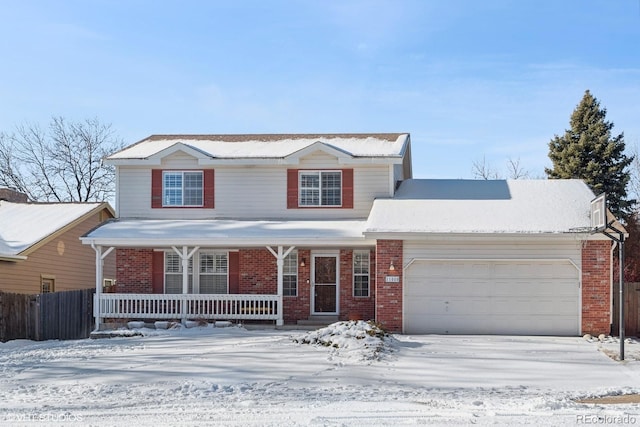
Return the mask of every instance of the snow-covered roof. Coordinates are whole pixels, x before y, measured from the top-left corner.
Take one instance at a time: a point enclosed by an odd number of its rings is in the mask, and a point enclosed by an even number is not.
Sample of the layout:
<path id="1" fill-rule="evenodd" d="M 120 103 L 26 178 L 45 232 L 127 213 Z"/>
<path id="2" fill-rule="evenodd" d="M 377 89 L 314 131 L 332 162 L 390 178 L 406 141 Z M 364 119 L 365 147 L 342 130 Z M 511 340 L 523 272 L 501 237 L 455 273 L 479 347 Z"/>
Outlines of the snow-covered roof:
<path id="1" fill-rule="evenodd" d="M 27 249 L 50 236 L 96 209 L 103 206 L 108 207 L 107 203 L 13 203 L 5 201 L 0 201 L 0 257 L 20 259 L 22 255 Z"/>
<path id="2" fill-rule="evenodd" d="M 447 180 L 414 179 L 403 182 L 393 199 L 379 199 L 374 202 L 365 233 L 567 233 L 587 230 L 590 225 L 590 202 L 595 196 L 582 180 Z"/>
<path id="3" fill-rule="evenodd" d="M 164 151 L 178 144 L 212 159 L 283 159 L 317 143 L 325 144 L 329 149 L 333 149 L 353 157 L 401 157 L 404 153 L 409 137 L 409 133 L 385 133 L 381 134 L 270 134 L 226 135 L 153 135 L 108 157 L 108 161 L 147 159 Z"/>
<path id="4" fill-rule="evenodd" d="M 177 245 L 194 245 L 212 247 L 256 246 L 275 245 L 307 245 L 320 246 L 335 245 L 340 243 L 356 245 L 367 245 L 375 243 L 365 239 L 363 233 L 366 221 L 347 220 L 331 221 L 273 221 L 251 220 L 165 220 L 121 219 L 107 222 L 81 238 L 84 244 L 94 243 L 99 245 L 128 246 L 148 246 L 153 247 Z"/>

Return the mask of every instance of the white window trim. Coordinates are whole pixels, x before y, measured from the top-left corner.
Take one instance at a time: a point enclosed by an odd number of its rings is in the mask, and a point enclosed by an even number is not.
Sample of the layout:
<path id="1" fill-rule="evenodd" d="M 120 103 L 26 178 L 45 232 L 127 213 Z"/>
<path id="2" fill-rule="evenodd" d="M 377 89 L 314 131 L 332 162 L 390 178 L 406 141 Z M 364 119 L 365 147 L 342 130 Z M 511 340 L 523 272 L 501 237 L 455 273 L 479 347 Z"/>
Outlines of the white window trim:
<path id="1" fill-rule="evenodd" d="M 371 295 L 371 255 L 370 251 L 361 250 L 353 251 L 352 263 L 353 263 L 352 293 L 354 298 L 369 298 Z M 366 254 L 368 262 L 367 270 L 367 274 L 357 273 L 355 271 L 355 258 L 356 254 Z M 368 276 L 367 287 L 367 295 L 356 295 L 356 280 L 355 280 L 357 276 L 361 277 Z"/>
<path id="2" fill-rule="evenodd" d="M 205 194 L 204 187 L 205 186 L 204 179 L 204 170 L 162 170 L 162 207 L 203 207 Z M 201 204 L 194 205 L 190 205 L 184 204 L 185 184 L 184 173 L 199 173 L 201 176 L 202 187 L 201 188 Z M 165 183 L 165 176 L 168 174 L 182 174 L 181 204 L 166 204 Z"/>
<path id="3" fill-rule="evenodd" d="M 337 208 L 342 207 L 343 195 L 343 171 L 330 169 L 324 170 L 298 170 L 298 206 L 303 208 L 307 207 L 316 208 Z M 322 205 L 322 173 L 340 173 L 340 203 L 335 205 Z M 319 193 L 319 204 L 315 205 L 301 203 L 302 199 L 302 176 L 305 174 L 319 174 L 319 185 L 318 189 Z"/>

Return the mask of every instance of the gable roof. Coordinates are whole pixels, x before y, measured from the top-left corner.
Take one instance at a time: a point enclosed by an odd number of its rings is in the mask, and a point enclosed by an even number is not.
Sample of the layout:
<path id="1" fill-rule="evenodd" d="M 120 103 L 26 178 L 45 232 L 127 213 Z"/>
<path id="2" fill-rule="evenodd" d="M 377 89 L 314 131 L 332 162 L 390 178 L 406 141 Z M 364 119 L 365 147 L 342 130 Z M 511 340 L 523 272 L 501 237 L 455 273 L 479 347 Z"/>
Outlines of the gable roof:
<path id="1" fill-rule="evenodd" d="M 164 151 L 171 152 L 170 147 L 186 147 L 212 159 L 230 160 L 237 159 L 285 159 L 290 156 L 295 159 L 295 155 L 316 144 L 315 148 L 332 153 L 341 153 L 348 157 L 357 158 L 361 157 L 400 158 L 404 155 L 410 139 L 408 133 L 372 133 L 370 134 L 257 134 L 235 135 L 153 135 L 107 157 L 108 162 L 115 164 L 125 161 L 148 160 Z"/>
<path id="2" fill-rule="evenodd" d="M 114 212 L 108 203 L 13 203 L 5 201 L 0 201 L 0 259 L 19 260 L 24 259 L 31 251 L 97 212 L 106 209 L 114 216 Z"/>
<path id="3" fill-rule="evenodd" d="M 365 233 L 565 233 L 588 232 L 590 225 L 590 203 L 595 195 L 582 180 L 447 180 L 411 179 L 403 182 L 393 199 L 379 199 L 374 202 Z"/>

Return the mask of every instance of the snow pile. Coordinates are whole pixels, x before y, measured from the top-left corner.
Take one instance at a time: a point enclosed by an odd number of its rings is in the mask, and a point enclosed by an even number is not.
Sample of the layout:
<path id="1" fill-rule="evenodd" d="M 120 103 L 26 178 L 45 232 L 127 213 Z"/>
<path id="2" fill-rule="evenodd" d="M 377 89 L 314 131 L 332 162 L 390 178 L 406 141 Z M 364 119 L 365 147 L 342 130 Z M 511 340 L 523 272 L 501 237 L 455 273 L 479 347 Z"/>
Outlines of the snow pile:
<path id="1" fill-rule="evenodd" d="M 336 356 L 344 358 L 350 358 L 358 360 L 380 360 L 387 354 L 393 351 L 393 344 L 394 338 L 373 321 L 366 322 L 361 320 L 356 321 L 344 321 L 334 323 L 324 328 L 309 332 L 301 338 L 295 338 L 293 341 L 301 344 L 309 344 L 321 347 L 330 347 L 332 350 L 332 356 Z"/>

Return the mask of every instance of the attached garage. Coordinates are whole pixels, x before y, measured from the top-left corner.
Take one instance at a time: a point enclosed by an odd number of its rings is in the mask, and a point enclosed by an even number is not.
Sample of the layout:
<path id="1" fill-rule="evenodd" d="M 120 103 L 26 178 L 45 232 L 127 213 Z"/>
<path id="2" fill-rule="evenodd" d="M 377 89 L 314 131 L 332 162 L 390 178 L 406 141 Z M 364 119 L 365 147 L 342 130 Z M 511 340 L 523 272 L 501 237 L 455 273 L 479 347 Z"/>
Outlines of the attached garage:
<path id="1" fill-rule="evenodd" d="M 443 260 L 434 259 L 428 260 L 415 260 L 406 268 L 404 282 L 404 329 L 406 333 L 465 334 L 576 335 L 580 334 L 580 280 L 578 268 L 568 259 L 489 260 L 485 259 Z"/>
<path id="2" fill-rule="evenodd" d="M 436 334 L 575 335 L 609 333 L 611 321 L 611 242 L 604 236 L 591 233 L 590 208 L 594 194 L 582 181 L 576 180 L 405 180 L 392 199 L 379 199 L 374 202 L 364 236 L 376 239 L 376 319 L 389 328 L 412 334 L 432 333 Z M 400 278 L 396 269 L 402 265 Z"/>

